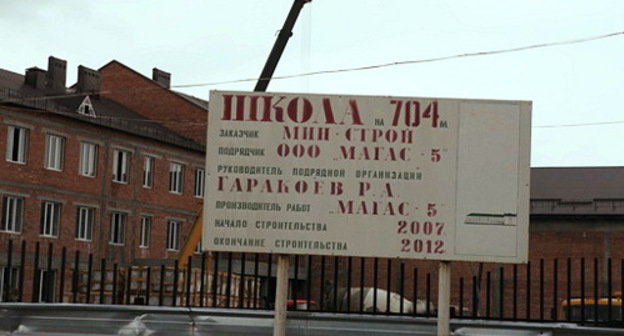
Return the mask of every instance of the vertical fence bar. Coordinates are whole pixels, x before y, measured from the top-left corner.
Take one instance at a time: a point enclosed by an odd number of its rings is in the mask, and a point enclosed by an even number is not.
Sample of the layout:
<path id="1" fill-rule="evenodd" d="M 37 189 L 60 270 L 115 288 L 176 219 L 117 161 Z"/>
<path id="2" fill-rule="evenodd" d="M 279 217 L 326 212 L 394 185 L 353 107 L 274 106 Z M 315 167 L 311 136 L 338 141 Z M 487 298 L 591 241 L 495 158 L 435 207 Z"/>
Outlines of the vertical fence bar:
<path id="1" fill-rule="evenodd" d="M 185 282 L 186 298 L 186 306 L 189 307 L 191 306 L 191 288 L 192 268 L 192 255 L 189 255 L 187 261 L 187 269 Z"/>
<path id="2" fill-rule="evenodd" d="M 413 268 L 413 286 L 412 293 L 413 301 L 415 305 L 413 313 L 415 316 L 418 312 L 417 313 L 418 299 L 418 268 Z"/>
<path id="3" fill-rule="evenodd" d="M 620 291 L 621 295 L 624 295 L 624 260 L 620 260 Z M 624 298 L 620 296 L 620 321 L 624 322 Z"/>
<path id="4" fill-rule="evenodd" d="M 203 251 L 201 255 L 201 259 L 200 278 L 200 290 L 199 305 L 200 307 L 204 307 L 204 300 L 206 293 L 206 260 L 206 256 L 208 252 Z"/>
<path id="5" fill-rule="evenodd" d="M 320 294 L 319 303 L 321 311 L 325 311 L 326 308 L 325 305 L 324 295 L 325 291 L 325 256 L 321 256 L 321 275 L 320 282 L 321 280 L 320 287 Z"/>
<path id="6" fill-rule="evenodd" d="M 48 276 L 50 276 L 53 274 L 52 272 L 52 268 L 53 248 L 53 243 L 50 242 L 48 246 L 48 251 L 47 268 Z M 52 288 L 51 299 L 49 302 L 54 302 L 54 291 Z"/>
<path id="7" fill-rule="evenodd" d="M 10 297 L 9 293 L 11 289 L 10 288 L 11 280 L 13 272 L 12 267 L 13 242 L 13 240 L 9 238 L 8 242 L 8 246 L 6 268 L 6 273 L 4 273 L 9 275 L 7 276 L 6 274 L 4 280 L 8 280 L 7 281 L 3 281 L 3 301 L 8 302 Z"/>
<path id="8" fill-rule="evenodd" d="M 54 254 L 54 246 L 52 243 L 48 243 L 48 260 L 47 267 L 48 275 L 49 277 L 52 273 L 52 258 Z M 50 302 L 54 302 L 54 291 L 52 291 L 52 301 Z"/>
<path id="9" fill-rule="evenodd" d="M 36 242 L 35 248 L 35 252 L 33 270 L 33 281 L 32 298 L 32 302 L 36 302 L 38 301 L 39 279 L 39 261 L 40 243 Z"/>
<path id="10" fill-rule="evenodd" d="M 613 322 L 612 299 L 613 294 L 612 285 L 612 262 L 611 258 L 607 258 L 607 282 L 608 304 L 608 318 L 609 322 Z"/>
<path id="11" fill-rule="evenodd" d="M 405 269 L 405 265 L 403 261 L 401 261 L 400 266 L 399 283 L 400 303 L 400 307 L 399 311 L 402 316 L 404 313 L 404 300 L 405 296 L 404 287 Z M 412 308 L 415 308 L 416 302 L 414 302 L 414 307 Z"/>
<path id="12" fill-rule="evenodd" d="M 272 273 L 272 254 L 269 254 L 268 257 L 268 266 L 266 278 L 266 283 L 269 284 L 271 283 Z M 269 300 L 266 300 L 264 308 L 268 308 L 270 304 Z"/>
<path id="13" fill-rule="evenodd" d="M 377 313 L 378 308 L 377 310 L 378 304 L 377 306 L 378 296 L 378 258 L 374 258 L 373 273 L 373 313 Z"/>
<path id="14" fill-rule="evenodd" d="M 477 287 L 478 289 L 477 281 L 477 277 L 473 275 L 472 280 L 472 317 L 475 318 L 477 317 L 478 309 L 478 292 Z"/>
<path id="15" fill-rule="evenodd" d="M 527 294 L 526 301 L 526 318 L 527 320 L 531 320 L 531 270 L 531 264 L 530 260 L 527 264 L 526 287 Z"/>
<path id="16" fill-rule="evenodd" d="M 163 264 L 162 263 L 160 270 L 160 280 L 158 305 L 163 307 L 164 301 L 165 278 L 166 274 L 165 265 Z"/>
<path id="17" fill-rule="evenodd" d="M 427 272 L 426 279 L 426 315 L 428 318 L 431 314 L 431 274 Z"/>
<path id="18" fill-rule="evenodd" d="M 390 259 L 387 259 L 387 267 L 386 274 L 387 272 L 386 283 L 386 287 L 387 285 L 386 292 L 387 292 L 386 299 L 386 313 L 389 314 L 390 312 L 390 299 L 391 295 L 390 294 L 392 291 L 391 286 L 392 266 L 392 259 L 388 258 Z"/>
<path id="19" fill-rule="evenodd" d="M 87 274 L 87 280 L 86 299 L 86 303 L 89 304 L 90 303 L 91 293 L 92 278 L 93 264 L 93 255 L 91 252 L 88 257 Z"/>
<path id="20" fill-rule="evenodd" d="M 116 272 L 117 273 L 119 274 L 115 276 L 119 279 L 117 280 L 116 281 L 117 299 L 117 303 L 122 305 L 127 303 L 126 302 L 126 295 L 127 289 L 126 291 L 127 284 L 126 286 L 128 274 L 127 273 L 127 268 L 125 273 L 123 269 L 124 267 L 118 264 Z M 116 262 L 115 265 L 117 265 Z"/>
<path id="21" fill-rule="evenodd" d="M 544 320 L 544 310 L 545 306 L 544 293 L 544 259 L 542 258 L 541 257 L 539 266 L 540 266 L 540 299 L 539 303 L 540 305 L 539 316 L 539 320 L 543 322 Z"/>
<path id="22" fill-rule="evenodd" d="M 346 311 L 348 314 L 351 310 L 351 295 L 352 281 L 353 263 L 353 259 L 350 255 L 347 260 L 347 289 L 346 294 L 347 298 Z"/>
<path id="23" fill-rule="evenodd" d="M 151 289 L 151 266 L 147 266 L 146 280 L 145 297 L 145 305 L 150 305 Z"/>
<path id="24" fill-rule="evenodd" d="M 240 256 L 240 261 L 241 265 L 240 270 L 240 278 L 239 299 L 239 308 L 244 308 L 245 290 L 245 278 L 246 268 L 245 270 L 246 257 L 245 253 L 241 253 Z"/>
<path id="25" fill-rule="evenodd" d="M 260 287 L 258 286 L 259 278 L 259 254 L 255 252 L 254 259 L 254 294 L 253 309 L 257 308 L 257 304 L 259 300 L 259 291 Z M 309 278 L 309 274 L 308 272 L 308 276 Z M 310 299 L 309 296 L 308 299 Z"/>
<path id="26" fill-rule="evenodd" d="M 26 242 L 27 241 L 23 240 L 21 245 L 20 258 L 19 284 L 18 295 L 18 302 L 22 302 L 24 289 L 24 277 L 25 273 L 26 253 Z"/>
<path id="27" fill-rule="evenodd" d="M 338 278 L 339 258 L 335 255 L 333 259 L 334 265 L 334 269 L 333 280 L 333 284 L 334 282 L 332 294 L 333 300 L 333 304 L 332 311 L 336 312 L 337 310 L 337 304 L 338 284 Z"/>
<path id="28" fill-rule="evenodd" d="M 63 303 L 64 301 L 65 276 L 66 266 L 66 247 L 62 247 L 61 258 L 60 276 L 59 297 L 59 302 Z"/>
<path id="29" fill-rule="evenodd" d="M 76 249 L 75 254 L 74 263 L 74 267 L 72 277 L 72 301 L 73 303 L 77 303 L 78 299 L 78 295 L 80 283 L 79 279 L 80 277 L 80 251 Z"/>
<path id="30" fill-rule="evenodd" d="M 127 268 L 126 291 L 126 303 L 127 305 L 131 304 L 131 290 L 132 278 L 132 274 L 133 270 L 132 269 L 132 265 L 129 265 Z"/>
<path id="31" fill-rule="evenodd" d="M 106 272 L 106 259 L 102 257 L 101 261 L 100 270 L 100 288 L 99 299 L 99 303 L 102 304 L 104 303 L 104 292 L 105 288 Z"/>
<path id="32" fill-rule="evenodd" d="M 179 262 L 180 261 L 176 260 L 174 262 L 173 279 L 172 300 L 171 306 L 174 307 L 177 305 L 177 300 L 179 276 Z"/>
<path id="33" fill-rule="evenodd" d="M 570 309 L 572 285 L 572 267 L 571 258 L 567 258 L 567 267 L 566 292 L 566 301 L 567 303 L 566 307 L 566 311 L 565 318 L 567 322 L 571 321 L 571 311 Z"/>
<path id="34" fill-rule="evenodd" d="M 581 324 L 584 324 L 585 320 L 585 259 L 581 257 L 580 264 L 580 283 L 581 289 L 580 287 L 581 297 Z"/>
<path id="35" fill-rule="evenodd" d="M 557 313 L 558 291 L 558 260 L 556 257 L 553 261 L 553 296 L 552 311 L 551 318 L 552 320 L 556 321 L 558 320 Z"/>
<path id="36" fill-rule="evenodd" d="M 52 257 L 54 250 L 54 245 L 51 244 L 53 243 L 48 243 L 48 260 L 47 267 L 46 269 L 48 273 L 47 275 L 50 276 L 53 274 L 52 271 Z M 52 290 L 52 298 L 53 299 L 49 300 L 46 298 L 43 299 L 47 301 L 45 302 L 54 302 L 54 290 Z M 45 276 L 41 278 L 45 279 Z M 39 287 L 43 287 L 45 286 L 41 286 Z M 42 292 L 40 295 L 43 294 Z"/>
<path id="37" fill-rule="evenodd" d="M 505 301 L 504 292 L 505 287 L 504 274 L 504 267 L 501 266 L 499 269 L 499 318 L 502 319 L 504 318 L 504 305 Z"/>
<path id="38" fill-rule="evenodd" d="M 119 281 L 118 279 L 118 304 L 122 304 L 121 305 L 125 304 L 126 296 L 126 284 L 127 272 L 124 272 L 124 267 L 120 265 L 118 267 L 119 276 L 118 274 Z"/>
<path id="39" fill-rule="evenodd" d="M 461 277 L 459 279 L 459 310 L 458 315 L 459 317 L 463 317 L 464 303 L 464 279 L 465 278 Z"/>
<path id="40" fill-rule="evenodd" d="M 489 270 L 486 274 L 486 301 L 486 318 L 491 318 L 490 310 L 491 308 L 491 273 Z"/>
<path id="41" fill-rule="evenodd" d="M 119 264 L 115 263 L 113 265 L 113 273 L 112 296 L 112 304 L 116 304 L 118 303 L 117 298 L 118 294 L 117 293 L 118 271 L 118 265 Z"/>
<path id="42" fill-rule="evenodd" d="M 312 271 L 312 262 L 313 260 L 311 255 L 309 255 L 307 259 L 307 277 L 306 296 L 309 302 L 313 301 L 312 300 L 311 295 L 311 291 L 312 275 L 311 277 Z M 307 306 L 307 310 L 309 311 L 311 310 L 311 306 L 309 303 Z"/>
<path id="43" fill-rule="evenodd" d="M 518 300 L 518 265 L 514 263 L 513 268 L 513 312 L 512 316 L 513 320 L 517 320 L 518 304 L 517 306 Z"/>
<path id="44" fill-rule="evenodd" d="M 218 252 L 214 252 L 214 263 L 213 276 L 211 285 L 212 295 L 212 307 L 217 307 L 217 295 L 219 272 L 219 254 Z"/>
<path id="45" fill-rule="evenodd" d="M 226 302 L 225 303 L 226 308 L 230 308 L 231 300 L 231 296 L 232 274 L 232 268 L 233 254 L 232 252 L 228 252 L 227 257 L 227 273 L 226 286 L 225 291 L 226 289 L 225 298 Z"/>
<path id="46" fill-rule="evenodd" d="M 299 276 L 298 278 L 299 272 L 299 255 L 295 255 L 294 258 L 294 270 L 293 291 L 293 295 L 292 295 L 294 303 L 294 309 L 298 311 L 297 302 L 299 298 L 298 295 L 299 286 L 298 281 L 299 283 Z M 308 300 L 308 304 L 309 306 L 309 302 Z"/>
<path id="47" fill-rule="evenodd" d="M 364 288 L 364 284 L 365 278 L 364 274 L 365 270 L 365 260 L 362 256 L 360 259 L 360 281 L 359 302 L 359 313 L 363 312 Z"/>
<path id="48" fill-rule="evenodd" d="M 594 258 L 594 275 L 593 279 L 594 285 L 594 303 L 593 307 L 594 311 L 593 317 L 594 315 L 594 321 L 597 322 L 599 321 L 599 285 L 598 281 L 599 267 L 598 258 Z"/>

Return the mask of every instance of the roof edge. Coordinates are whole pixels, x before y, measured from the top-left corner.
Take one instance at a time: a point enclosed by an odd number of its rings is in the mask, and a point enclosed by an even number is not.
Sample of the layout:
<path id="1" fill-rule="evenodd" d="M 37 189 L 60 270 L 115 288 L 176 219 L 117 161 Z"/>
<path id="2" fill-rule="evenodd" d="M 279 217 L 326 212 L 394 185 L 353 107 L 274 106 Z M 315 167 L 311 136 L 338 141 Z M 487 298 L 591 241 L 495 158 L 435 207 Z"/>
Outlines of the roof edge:
<path id="1" fill-rule="evenodd" d="M 107 67 L 114 64 L 119 65 L 126 69 L 142 78 L 152 84 L 167 92 L 171 93 L 187 102 L 188 102 L 204 110 L 208 110 L 205 107 L 189 99 L 182 94 L 175 91 L 171 88 L 167 88 L 160 85 L 155 81 L 139 72 L 124 64 L 117 60 L 113 59 L 98 69 L 98 72 Z M 202 99 L 200 98 L 194 97 L 197 99 Z"/>

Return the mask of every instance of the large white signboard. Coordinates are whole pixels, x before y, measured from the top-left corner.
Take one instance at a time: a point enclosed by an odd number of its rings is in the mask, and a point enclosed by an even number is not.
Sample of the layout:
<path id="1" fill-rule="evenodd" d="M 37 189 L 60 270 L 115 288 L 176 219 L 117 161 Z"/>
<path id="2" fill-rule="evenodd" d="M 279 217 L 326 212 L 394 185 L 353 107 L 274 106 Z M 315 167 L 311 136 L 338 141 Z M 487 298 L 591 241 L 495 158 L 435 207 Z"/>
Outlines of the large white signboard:
<path id="1" fill-rule="evenodd" d="M 210 96 L 203 240 L 206 250 L 300 254 L 390 257 L 448 260 L 471 260 L 505 262 L 526 262 L 528 258 L 530 102 L 398 97 L 350 96 L 212 91 Z"/>

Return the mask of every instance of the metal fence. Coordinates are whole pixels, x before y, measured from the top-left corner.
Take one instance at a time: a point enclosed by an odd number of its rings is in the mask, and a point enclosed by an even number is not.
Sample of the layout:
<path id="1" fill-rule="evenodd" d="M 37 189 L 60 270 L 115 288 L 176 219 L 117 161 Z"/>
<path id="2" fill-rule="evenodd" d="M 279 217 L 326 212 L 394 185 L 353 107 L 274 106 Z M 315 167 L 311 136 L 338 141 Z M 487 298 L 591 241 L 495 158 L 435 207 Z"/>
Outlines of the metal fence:
<path id="1" fill-rule="evenodd" d="M 235 308 L 257 310 L 271 309 L 274 299 L 276 260 L 271 254 L 203 253 L 189 257 L 188 266 L 181 268 L 176 260 L 162 260 L 159 265 L 153 261 L 137 260 L 131 264 L 124 264 L 76 251 L 68 251 L 65 247 L 58 249 L 52 244 L 43 247 L 38 242 L 29 245 L 24 241 L 16 245 L 9 239 L 4 255 L 0 255 L 1 274 L 0 299 L 5 302 L 37 302 L 98 304 Z M 542 260 L 524 265 L 480 264 L 456 263 L 452 284 L 452 314 L 455 318 L 539 322 L 552 321 L 616 327 L 624 326 L 622 291 L 624 287 L 624 260 L 572 258 Z M 434 317 L 437 313 L 435 306 L 437 298 L 437 275 L 435 263 L 392 259 L 316 256 L 293 256 L 291 262 L 288 307 L 292 310 L 382 315 Z"/>

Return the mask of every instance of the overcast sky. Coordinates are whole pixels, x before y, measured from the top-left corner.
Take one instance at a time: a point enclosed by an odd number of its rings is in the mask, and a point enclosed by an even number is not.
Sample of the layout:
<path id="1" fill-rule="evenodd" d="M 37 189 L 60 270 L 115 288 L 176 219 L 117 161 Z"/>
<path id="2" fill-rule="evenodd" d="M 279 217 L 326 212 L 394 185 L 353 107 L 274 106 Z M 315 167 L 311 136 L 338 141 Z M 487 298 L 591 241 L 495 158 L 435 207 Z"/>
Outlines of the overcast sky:
<path id="1" fill-rule="evenodd" d="M 200 84 L 258 77 L 293 0 L 118 0 L 96 1 L 74 0 L 0 0 L 0 68 L 21 73 L 31 65 L 46 69 L 48 55 L 68 60 L 68 84 L 74 84 L 78 64 L 96 69 L 115 59 L 149 77 L 154 66 L 172 73 L 172 85 Z M 272 91 L 528 100 L 533 101 L 532 166 L 624 166 L 624 111 L 622 104 L 624 93 L 624 34 L 613 37 L 588 42 L 495 55 L 462 58 L 443 61 L 272 81 L 268 89 Z M 582 0 L 455 1 L 451 0 L 314 0 L 303 9 L 275 76 L 431 58 L 572 40 L 624 31 L 624 1 Z M 248 82 L 177 89 L 207 100 L 209 90 L 253 90 L 254 81 Z"/>

